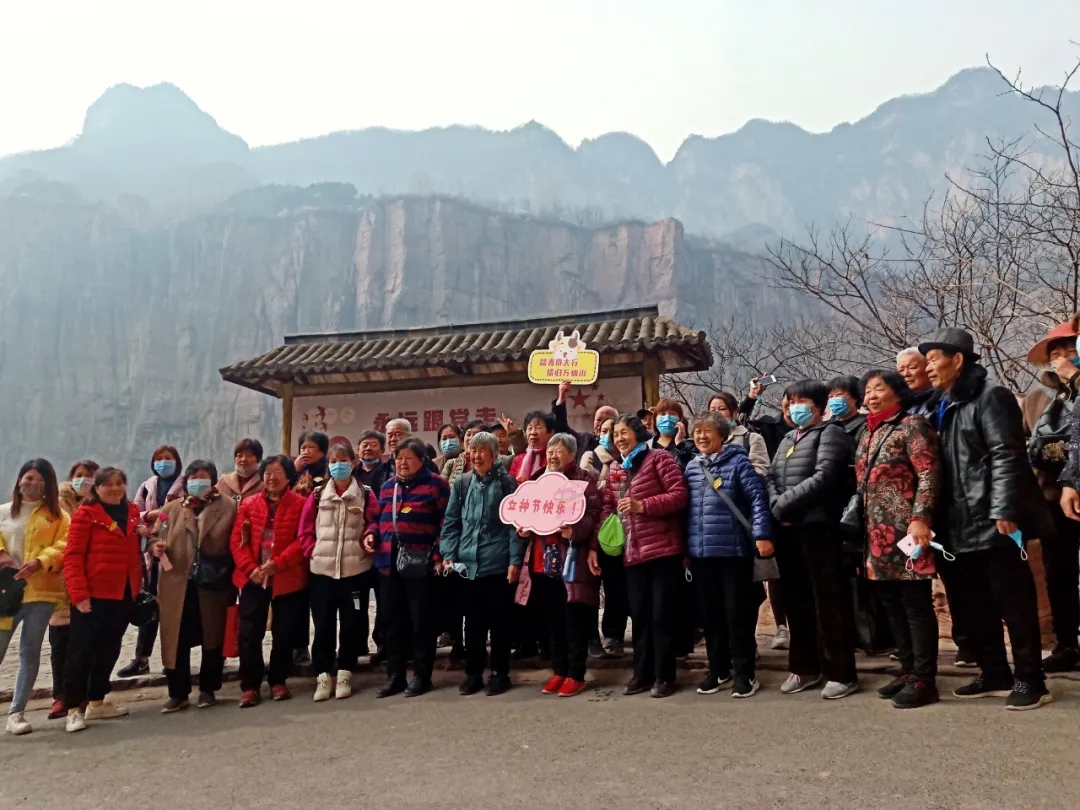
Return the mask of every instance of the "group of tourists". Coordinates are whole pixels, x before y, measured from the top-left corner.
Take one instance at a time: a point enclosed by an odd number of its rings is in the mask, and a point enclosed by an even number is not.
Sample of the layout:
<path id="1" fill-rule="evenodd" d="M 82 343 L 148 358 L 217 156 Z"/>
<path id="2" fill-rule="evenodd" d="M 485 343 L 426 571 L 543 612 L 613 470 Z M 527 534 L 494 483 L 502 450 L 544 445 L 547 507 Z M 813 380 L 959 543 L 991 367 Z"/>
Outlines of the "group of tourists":
<path id="1" fill-rule="evenodd" d="M 1010 710 L 1034 709 L 1052 700 L 1043 673 L 1073 669 L 1080 660 L 1080 423 L 1071 418 L 1078 385 L 1077 320 L 1073 318 L 1030 349 L 1029 361 L 1045 370 L 1045 391 L 1019 398 L 987 377 L 969 333 L 945 328 L 897 357 L 896 366 L 826 381 L 800 380 L 785 387 L 777 415 L 755 413 L 766 387 L 755 379 L 743 401 L 722 391 L 689 420 L 681 403 L 668 397 L 633 414 L 600 407 L 590 433 L 568 428 L 564 383 L 551 411 L 528 412 L 521 423 L 444 425 L 437 450 L 412 436 L 409 420 L 391 419 L 384 433 L 364 432 L 353 446 L 312 431 L 299 436 L 298 456 L 267 455 L 255 438 L 238 441 L 229 473 L 204 458 L 184 465 L 176 447 L 162 446 L 150 456 L 151 474 L 130 501 L 125 471 L 80 459 L 61 483 L 50 462 L 34 458 L 19 469 L 10 503 L 0 506 L 0 661 L 16 627 L 21 627 L 18 672 L 6 728 L 13 735 L 32 731 L 25 716 L 48 629 L 55 701 L 50 714 L 77 732 L 92 720 L 123 716 L 127 709 L 106 699 L 127 626 L 139 627 L 136 656 L 118 675 L 144 674 L 158 642 L 169 691 L 163 714 L 186 709 L 196 683 L 198 707 L 214 706 L 227 653 L 239 655 L 240 707 L 255 707 L 264 696 L 286 701 L 293 664 L 309 660 L 316 675 L 314 701 L 348 698 L 360 656 L 387 667 L 377 698 L 428 693 L 438 645 L 465 665 L 460 694 L 498 695 L 511 688 L 511 661 L 541 655 L 553 669 L 541 692 L 567 698 L 583 692 L 588 658 L 623 656 L 628 619 L 632 629 L 633 673 L 622 692 L 663 698 L 676 692 L 676 661 L 703 640 L 709 667 L 696 692 L 750 699 L 758 690 L 756 625 L 767 592 L 777 627 L 771 646 L 789 651 L 784 695 L 815 689 L 832 701 L 859 690 L 855 659 L 857 628 L 861 611 L 877 613 L 883 649 L 894 649 L 901 674 L 877 692 L 899 709 L 937 702 L 938 627 L 931 584 L 940 575 L 951 612 L 958 665 L 978 667 L 978 675 L 952 692 L 957 699 L 1003 696 Z M 582 489 L 585 514 L 545 535 L 504 523 L 499 507 L 520 485 L 558 471 Z M 1043 660 L 1035 582 L 1024 547 L 1041 540 L 1057 645 Z M 367 623 L 370 594 L 377 598 L 374 628 Z M 1007 660 L 1002 624 L 1008 628 L 1014 667 Z M 199 673 L 191 673 L 192 649 L 201 648 Z"/>

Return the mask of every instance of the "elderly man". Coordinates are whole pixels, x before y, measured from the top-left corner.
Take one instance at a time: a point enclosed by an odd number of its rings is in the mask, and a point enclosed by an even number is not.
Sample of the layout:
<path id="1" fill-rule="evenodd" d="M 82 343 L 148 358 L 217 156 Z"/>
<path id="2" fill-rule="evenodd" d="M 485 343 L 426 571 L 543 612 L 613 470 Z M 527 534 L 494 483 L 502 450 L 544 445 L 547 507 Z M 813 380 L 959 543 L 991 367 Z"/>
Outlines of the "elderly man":
<path id="1" fill-rule="evenodd" d="M 927 373 L 927 361 L 917 347 L 910 347 L 899 352 L 896 358 L 896 370 L 904 379 L 913 394 L 911 405 L 909 409 L 911 413 L 924 413 L 923 409 L 928 400 L 933 396 L 934 390 Z"/>
<path id="2" fill-rule="evenodd" d="M 925 407 L 941 442 L 942 488 L 933 518 L 938 541 L 949 555 L 938 556 L 938 568 L 950 597 L 950 606 L 969 631 L 980 674 L 971 682 L 953 691 L 957 698 L 1007 697 L 1007 709 L 1020 710 L 1035 709 L 1054 699 L 1046 688 L 1041 656 L 1041 639 L 1035 582 L 1024 552 L 1024 537 L 1041 537 L 1050 519 L 1029 463 L 1020 407 L 1011 391 L 989 381 L 986 369 L 979 364 L 972 336 L 960 328 L 943 328 L 918 347 L 927 360 L 927 372 L 935 391 Z M 1008 627 L 1015 669 L 1015 679 L 1007 659 L 1001 622 Z"/>
<path id="3" fill-rule="evenodd" d="M 466 679 L 458 691 L 463 695 L 471 695 L 483 689 L 488 696 L 500 694 L 510 688 L 509 670 L 511 651 L 511 633 L 510 620 L 514 586 L 509 582 L 511 553 L 515 538 L 515 528 L 500 521 L 499 512 L 501 501 L 516 489 L 516 482 L 497 463 L 499 448 L 497 440 L 490 432 L 480 432 L 472 436 L 468 450 L 472 470 L 460 474 L 452 487 L 441 533 L 440 548 L 445 574 L 462 578 L 460 593 L 465 622 Z M 489 631 L 491 641 L 490 676 L 485 688 L 483 677 Z"/>

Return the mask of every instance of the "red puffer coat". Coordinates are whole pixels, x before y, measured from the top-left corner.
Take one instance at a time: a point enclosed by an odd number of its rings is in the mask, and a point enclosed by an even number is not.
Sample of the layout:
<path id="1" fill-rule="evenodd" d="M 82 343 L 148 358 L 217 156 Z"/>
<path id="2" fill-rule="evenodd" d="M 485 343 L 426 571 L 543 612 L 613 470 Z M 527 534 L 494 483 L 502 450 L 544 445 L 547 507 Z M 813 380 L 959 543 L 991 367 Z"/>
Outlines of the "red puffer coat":
<path id="1" fill-rule="evenodd" d="M 304 558 L 298 535 L 300 519 L 306 498 L 292 491 L 286 491 L 278 502 L 274 518 L 271 557 L 278 571 L 272 578 L 272 596 L 276 597 L 303 590 L 308 584 L 308 563 Z M 249 497 L 241 503 L 232 531 L 231 545 L 235 566 L 232 583 L 241 590 L 250 580 L 250 575 L 259 565 L 262 534 L 270 515 L 265 491 L 257 496 Z"/>
<path id="2" fill-rule="evenodd" d="M 122 531 L 99 503 L 81 505 L 72 516 L 64 555 L 63 570 L 72 605 L 89 598 L 119 600 L 125 597 L 125 585 L 129 585 L 132 598 L 140 592 L 142 581 L 142 566 L 141 543 L 136 531 L 139 521 L 139 509 L 129 502 L 126 531 Z"/>
<path id="3" fill-rule="evenodd" d="M 689 491 L 680 465 L 670 453 L 661 449 L 650 449 L 635 459 L 625 496 L 642 502 L 644 511 L 640 514 L 627 513 L 623 516 L 626 538 L 623 560 L 625 565 L 635 565 L 659 558 L 685 554 L 685 522 L 683 514 L 689 502 Z M 602 493 L 603 505 L 599 526 L 617 510 L 617 505 L 626 482 L 626 472 L 620 467 L 612 466 L 607 485 Z"/>

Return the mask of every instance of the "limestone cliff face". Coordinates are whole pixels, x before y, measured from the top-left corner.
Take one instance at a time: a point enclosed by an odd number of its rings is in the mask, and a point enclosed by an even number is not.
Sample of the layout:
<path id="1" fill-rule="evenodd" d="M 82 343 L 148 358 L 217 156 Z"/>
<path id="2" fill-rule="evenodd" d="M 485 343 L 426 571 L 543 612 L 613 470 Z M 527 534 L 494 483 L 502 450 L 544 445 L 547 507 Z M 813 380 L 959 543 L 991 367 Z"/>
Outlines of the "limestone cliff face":
<path id="1" fill-rule="evenodd" d="M 277 346 L 285 333 L 410 326 L 581 311 L 658 303 L 664 313 L 690 323 L 704 310 L 721 314 L 746 305 L 758 310 L 771 306 L 752 259 L 731 249 L 688 246 L 680 222 L 630 223 L 596 230 L 502 214 L 448 199 L 411 197 L 362 204 L 354 210 L 306 210 L 272 216 L 208 215 L 189 219 L 167 230 L 137 230 L 111 207 L 20 198 L 0 199 L 0 387 L 5 403 L 0 415 L 0 469 L 11 475 L 24 459 L 41 454 L 63 467 L 80 456 L 123 465 L 135 479 L 149 473 L 149 454 L 158 443 L 176 443 L 186 461 L 205 456 L 227 466 L 235 439 L 256 435 L 270 448 L 278 447 L 279 402 L 220 382 L 218 367 Z"/>

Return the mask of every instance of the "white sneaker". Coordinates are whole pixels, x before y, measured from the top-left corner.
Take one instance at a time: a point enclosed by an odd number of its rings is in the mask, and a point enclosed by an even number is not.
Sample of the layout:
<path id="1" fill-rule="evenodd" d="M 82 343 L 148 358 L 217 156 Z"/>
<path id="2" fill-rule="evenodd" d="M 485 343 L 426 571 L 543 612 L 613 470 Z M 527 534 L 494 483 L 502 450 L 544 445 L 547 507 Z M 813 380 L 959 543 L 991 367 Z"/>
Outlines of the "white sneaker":
<path id="1" fill-rule="evenodd" d="M 821 681 L 821 676 L 802 676 L 792 673 L 786 679 L 779 689 L 784 694 L 795 694 L 818 685 Z"/>
<path id="2" fill-rule="evenodd" d="M 322 702 L 330 699 L 332 691 L 332 681 L 329 673 L 322 673 L 317 676 L 317 684 L 313 699 L 316 702 Z"/>
<path id="3" fill-rule="evenodd" d="M 846 683 L 833 681 L 828 681 L 821 692 L 822 698 L 833 700 L 841 699 L 855 693 L 858 689 L 858 682 L 852 682 Z"/>
<path id="4" fill-rule="evenodd" d="M 335 696 L 336 699 L 344 699 L 352 696 L 351 679 L 352 673 L 347 670 L 339 670 L 337 674 Z"/>
<path id="5" fill-rule="evenodd" d="M 771 649 L 776 650 L 786 650 L 789 648 L 790 638 L 788 627 L 780 624 L 777 628 L 771 643 Z"/>
<path id="6" fill-rule="evenodd" d="M 85 720 L 100 720 L 111 719 L 121 717 L 128 715 L 128 709 L 123 706 L 106 702 L 96 706 L 92 704 L 87 707 L 85 715 Z"/>
<path id="7" fill-rule="evenodd" d="M 87 728 L 84 716 L 81 711 L 77 711 L 67 716 L 66 727 L 66 732 L 78 732 Z"/>
<path id="8" fill-rule="evenodd" d="M 18 712 L 9 714 L 6 725 L 6 732 L 16 736 L 28 734 L 33 730 L 31 724 L 26 720 L 23 712 Z"/>

